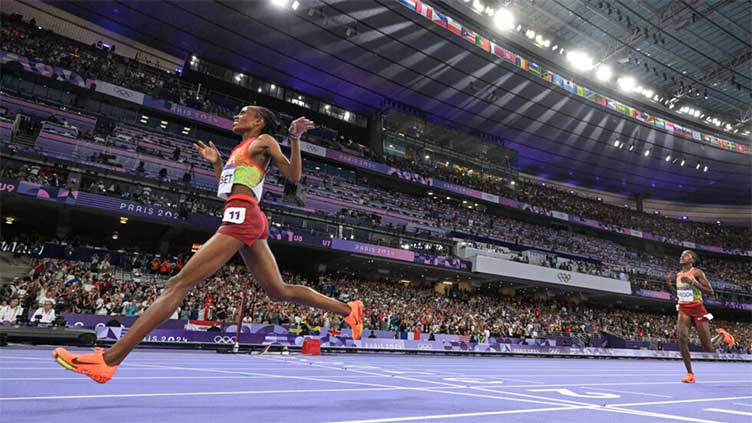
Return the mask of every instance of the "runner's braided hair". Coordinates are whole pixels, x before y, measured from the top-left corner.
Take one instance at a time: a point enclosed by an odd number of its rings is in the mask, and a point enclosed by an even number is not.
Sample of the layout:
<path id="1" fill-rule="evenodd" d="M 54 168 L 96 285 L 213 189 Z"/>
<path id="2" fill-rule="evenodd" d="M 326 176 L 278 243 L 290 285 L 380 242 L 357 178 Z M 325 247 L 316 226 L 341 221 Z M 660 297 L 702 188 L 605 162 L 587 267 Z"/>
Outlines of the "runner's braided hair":
<path id="1" fill-rule="evenodd" d="M 269 109 L 264 107 L 258 106 L 254 106 L 259 114 L 263 117 L 264 121 L 264 130 L 261 132 L 273 136 L 280 131 L 280 124 L 278 119 L 275 113 Z"/>

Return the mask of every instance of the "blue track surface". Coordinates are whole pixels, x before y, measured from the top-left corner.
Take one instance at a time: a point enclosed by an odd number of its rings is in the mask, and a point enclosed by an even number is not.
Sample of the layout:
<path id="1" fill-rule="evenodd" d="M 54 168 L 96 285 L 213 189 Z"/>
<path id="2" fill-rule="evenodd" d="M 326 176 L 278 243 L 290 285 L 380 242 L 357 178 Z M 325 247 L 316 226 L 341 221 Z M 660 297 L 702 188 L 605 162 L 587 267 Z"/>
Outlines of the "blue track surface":
<path id="1" fill-rule="evenodd" d="M 137 351 L 130 356 L 110 383 L 101 386 L 54 363 L 49 348 L 4 348 L 0 350 L 0 422 L 164 422 L 168 423 L 209 422 L 400 422 L 407 421 L 486 422 L 616 421 L 623 422 L 680 421 L 709 422 L 752 422 L 752 364 L 700 362 L 694 364 L 698 383 L 691 386 L 677 382 L 683 374 L 683 363 L 675 361 L 602 360 L 436 356 L 414 356 L 379 354 L 338 355 L 322 357 L 222 355 L 211 352 L 160 351 Z"/>

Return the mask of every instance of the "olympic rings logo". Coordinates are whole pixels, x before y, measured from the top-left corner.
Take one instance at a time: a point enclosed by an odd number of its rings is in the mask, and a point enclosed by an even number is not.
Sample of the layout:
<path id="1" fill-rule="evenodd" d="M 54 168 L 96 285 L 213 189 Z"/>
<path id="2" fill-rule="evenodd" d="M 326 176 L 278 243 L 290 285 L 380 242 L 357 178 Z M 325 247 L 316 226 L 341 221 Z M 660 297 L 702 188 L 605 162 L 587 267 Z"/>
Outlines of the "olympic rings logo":
<path id="1" fill-rule="evenodd" d="M 125 97 L 128 98 L 133 97 L 133 93 L 129 90 L 123 89 L 125 88 L 115 87 L 117 88 L 113 88 L 113 92 L 120 95 L 121 97 Z"/>
<path id="2" fill-rule="evenodd" d="M 214 343 L 223 344 L 233 344 L 237 341 L 235 336 L 215 336 L 214 339 Z"/>
<path id="3" fill-rule="evenodd" d="M 566 283 L 570 282 L 572 278 L 572 275 L 567 273 L 558 273 L 557 277 L 561 282 Z"/>

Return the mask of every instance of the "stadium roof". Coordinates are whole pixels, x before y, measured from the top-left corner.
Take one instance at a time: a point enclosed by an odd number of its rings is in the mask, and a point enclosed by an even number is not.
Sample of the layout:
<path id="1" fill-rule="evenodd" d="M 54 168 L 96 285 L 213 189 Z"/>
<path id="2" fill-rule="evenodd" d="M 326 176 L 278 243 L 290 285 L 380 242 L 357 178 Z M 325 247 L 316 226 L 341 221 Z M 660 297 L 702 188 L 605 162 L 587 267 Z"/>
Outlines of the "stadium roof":
<path id="1" fill-rule="evenodd" d="M 752 155 L 729 151 L 669 133 L 560 90 L 478 48 L 395 1 L 332 1 L 324 3 L 303 0 L 296 11 L 278 8 L 267 2 L 102 2 L 51 1 L 47 2 L 116 32 L 181 58 L 193 54 L 322 98 L 355 111 L 370 113 L 382 107 L 385 97 L 421 110 L 431 120 L 471 132 L 484 132 L 504 138 L 508 146 L 519 151 L 518 163 L 521 171 L 582 186 L 659 199 L 707 203 L 750 204 Z M 544 2 L 504 2 L 547 31 L 547 36 L 599 53 L 618 62 L 624 56 L 642 58 L 637 68 L 656 58 L 687 74 L 685 80 L 705 78 L 692 89 L 709 84 L 712 95 L 697 106 L 717 115 L 742 117 L 750 95 L 734 86 L 750 87 L 748 67 L 749 27 L 738 21 L 750 14 L 727 1 L 691 6 L 685 2 L 610 2 L 611 17 L 606 6 L 587 0 L 552 0 Z M 676 115 L 661 106 L 639 103 L 608 88 L 601 88 L 567 71 L 566 67 L 511 36 L 488 35 L 518 54 L 526 54 L 581 83 L 634 107 L 685 125 L 749 145 L 748 137 L 737 138 Z M 613 17 L 617 9 L 622 16 L 642 14 L 661 26 L 664 42 L 652 43 L 653 38 L 629 40 L 627 47 L 605 39 L 604 30 L 624 38 L 624 25 Z M 435 4 L 480 33 L 485 31 L 483 22 L 457 0 Z M 650 72 L 634 75 L 661 92 L 676 94 L 682 85 L 655 75 L 649 63 Z"/>

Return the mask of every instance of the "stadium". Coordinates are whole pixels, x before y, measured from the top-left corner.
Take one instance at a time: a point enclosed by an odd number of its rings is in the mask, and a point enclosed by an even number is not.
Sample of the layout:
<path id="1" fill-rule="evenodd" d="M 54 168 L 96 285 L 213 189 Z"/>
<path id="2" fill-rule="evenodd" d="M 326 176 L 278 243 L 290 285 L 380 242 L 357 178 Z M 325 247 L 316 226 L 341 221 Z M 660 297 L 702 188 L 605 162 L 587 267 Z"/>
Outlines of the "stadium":
<path id="1" fill-rule="evenodd" d="M 731 422 L 752 421 L 752 5 L 748 0 L 377 0 L 129 1 L 5 0 L 0 13 L 0 420 L 18 422 L 227 422 L 493 422 L 506 421 Z"/>

